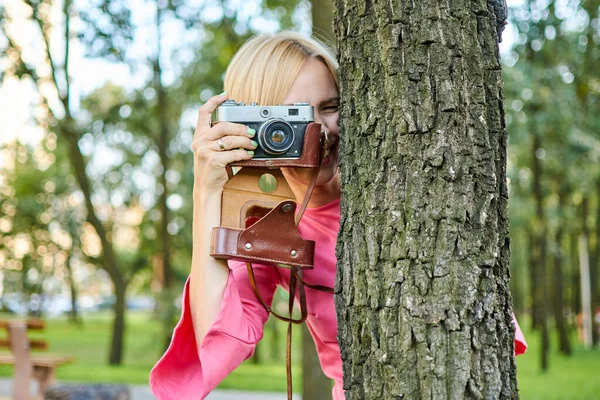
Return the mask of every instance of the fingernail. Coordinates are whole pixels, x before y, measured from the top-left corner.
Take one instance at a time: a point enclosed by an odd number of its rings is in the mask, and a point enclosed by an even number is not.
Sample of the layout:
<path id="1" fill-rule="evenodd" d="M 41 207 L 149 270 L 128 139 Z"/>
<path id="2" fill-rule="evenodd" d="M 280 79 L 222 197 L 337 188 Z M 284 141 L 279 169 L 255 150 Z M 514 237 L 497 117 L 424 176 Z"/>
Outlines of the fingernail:
<path id="1" fill-rule="evenodd" d="M 248 153 L 250 156 L 254 156 L 254 151 L 250 150 L 249 149 Z"/>
<path id="2" fill-rule="evenodd" d="M 256 132 L 255 129 L 251 128 L 250 129 L 249 127 L 247 132 L 250 137 L 254 137 Z"/>
<path id="3" fill-rule="evenodd" d="M 256 146 L 257 148 L 258 144 L 256 141 L 252 140 L 251 143 L 255 148 Z"/>
<path id="4" fill-rule="evenodd" d="M 225 91 L 223 92 L 218 96 L 222 96 L 227 94 L 227 91 Z"/>

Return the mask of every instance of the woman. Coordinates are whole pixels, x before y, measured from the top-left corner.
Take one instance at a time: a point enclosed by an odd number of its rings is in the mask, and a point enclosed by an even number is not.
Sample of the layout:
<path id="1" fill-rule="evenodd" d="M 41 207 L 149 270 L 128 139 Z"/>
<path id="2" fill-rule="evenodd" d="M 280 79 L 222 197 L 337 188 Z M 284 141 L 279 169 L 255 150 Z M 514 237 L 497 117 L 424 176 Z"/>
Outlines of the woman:
<path id="1" fill-rule="evenodd" d="M 341 189 L 338 171 L 338 119 L 339 89 L 336 60 L 319 42 L 296 33 L 283 32 L 275 35 L 259 35 L 248 41 L 233 58 L 226 73 L 224 93 L 212 98 L 200 108 L 197 126 L 192 147 L 195 155 L 194 175 L 193 250 L 191 273 L 184 289 L 182 317 L 175 330 L 170 347 L 152 371 L 150 381 L 153 392 L 158 399 L 202 399 L 243 361 L 252 355 L 256 344 L 262 337 L 268 313 L 251 290 L 245 263 L 213 259 L 209 254 L 212 227 L 220 225 L 222 189 L 227 180 L 226 165 L 231 162 L 251 159 L 257 144 L 253 139 L 256 132 L 240 124 L 223 122 L 211 127 L 211 115 L 217 106 L 229 98 L 247 103 L 256 102 L 267 105 L 307 102 L 314 106 L 314 118 L 329 133 L 329 146 L 307 209 L 298 227 L 303 237 L 315 241 L 314 269 L 304 271 L 303 278 L 308 283 L 334 287 L 336 267 L 335 248 L 339 226 Z M 307 324 L 313 337 L 324 373 L 335 382 L 333 393 L 334 400 L 343 399 L 341 358 L 337 341 L 337 321 L 332 294 L 306 288 Z M 277 284 L 287 290 L 290 278 L 288 269 L 254 265 L 254 271 L 261 296 L 270 305 Z M 281 168 L 298 202 L 302 201 L 311 175 L 310 169 Z"/>

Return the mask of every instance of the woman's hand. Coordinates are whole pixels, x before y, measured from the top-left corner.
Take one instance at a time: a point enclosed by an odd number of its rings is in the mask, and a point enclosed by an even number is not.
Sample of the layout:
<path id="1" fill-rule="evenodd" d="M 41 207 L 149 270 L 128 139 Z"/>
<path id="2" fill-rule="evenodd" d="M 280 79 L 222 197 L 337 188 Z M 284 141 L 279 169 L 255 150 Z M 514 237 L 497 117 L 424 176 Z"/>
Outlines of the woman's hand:
<path id="1" fill-rule="evenodd" d="M 198 189 L 211 193 L 220 192 L 228 179 L 225 167 L 232 162 L 251 159 L 254 154 L 253 150 L 257 147 L 257 143 L 251 139 L 255 136 L 255 131 L 242 124 L 226 122 L 221 122 L 211 127 L 211 117 L 216 108 L 228 98 L 228 93 L 211 97 L 206 103 L 199 108 L 197 125 L 192 144 L 192 148 L 194 155 L 194 179 Z"/>

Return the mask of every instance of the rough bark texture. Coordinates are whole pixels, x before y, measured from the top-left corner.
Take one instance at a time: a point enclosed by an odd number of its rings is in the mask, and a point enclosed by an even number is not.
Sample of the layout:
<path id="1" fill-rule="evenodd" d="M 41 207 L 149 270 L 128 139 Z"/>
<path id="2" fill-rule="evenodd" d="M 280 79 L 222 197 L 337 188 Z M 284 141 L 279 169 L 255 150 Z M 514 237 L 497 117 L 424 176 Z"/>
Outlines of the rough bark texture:
<path id="1" fill-rule="evenodd" d="M 509 287 L 509 252 L 506 171 L 506 133 L 504 119 L 501 68 L 499 64 L 496 3 L 491 1 L 337 0 L 334 28 L 337 38 L 342 90 L 340 122 L 342 193 L 342 217 L 337 252 L 339 262 L 335 295 L 346 399 L 495 399 L 518 398 Z"/>

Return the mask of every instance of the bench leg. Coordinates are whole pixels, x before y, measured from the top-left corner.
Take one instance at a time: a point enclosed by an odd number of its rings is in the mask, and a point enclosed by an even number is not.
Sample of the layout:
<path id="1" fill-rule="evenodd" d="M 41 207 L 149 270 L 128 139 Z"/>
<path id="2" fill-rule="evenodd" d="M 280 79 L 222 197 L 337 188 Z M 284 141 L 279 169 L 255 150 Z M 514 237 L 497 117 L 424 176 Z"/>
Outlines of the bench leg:
<path id="1" fill-rule="evenodd" d="M 29 388 L 32 375 L 32 369 L 31 358 L 29 350 L 29 342 L 27 338 L 27 327 L 25 323 L 21 322 L 10 323 L 8 328 L 11 347 L 15 360 L 14 364 L 15 368 L 15 374 L 13 386 L 13 400 L 31 400 Z"/>
<path id="2" fill-rule="evenodd" d="M 30 365 L 15 365 L 15 375 L 13 385 L 13 400 L 31 400 L 30 389 L 29 385 L 31 377 L 31 369 Z"/>
<path id="3" fill-rule="evenodd" d="M 39 388 L 39 399 L 42 400 L 44 399 L 44 395 L 46 388 L 53 384 L 55 380 L 55 367 L 35 367 L 34 370 L 34 377 L 38 380 Z"/>

